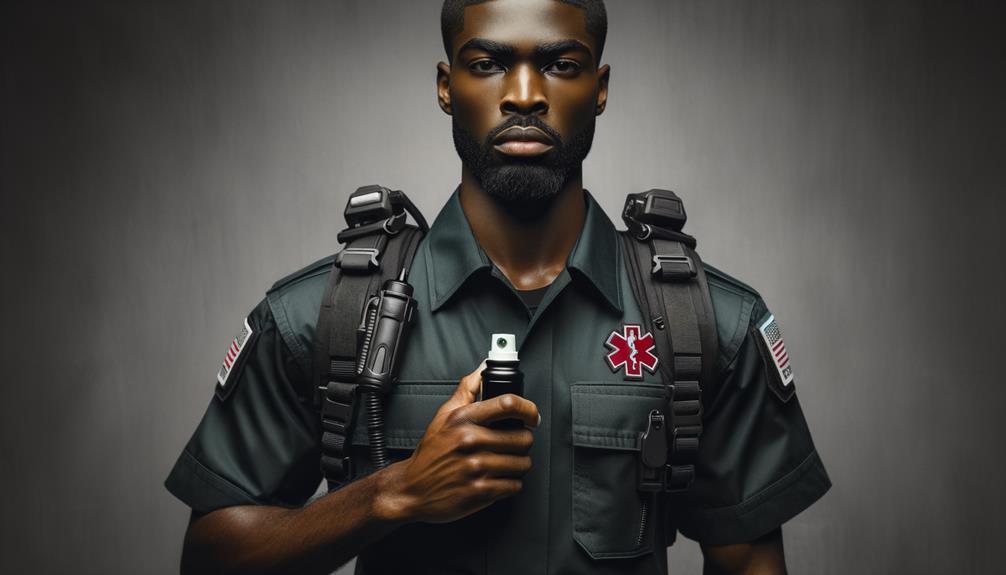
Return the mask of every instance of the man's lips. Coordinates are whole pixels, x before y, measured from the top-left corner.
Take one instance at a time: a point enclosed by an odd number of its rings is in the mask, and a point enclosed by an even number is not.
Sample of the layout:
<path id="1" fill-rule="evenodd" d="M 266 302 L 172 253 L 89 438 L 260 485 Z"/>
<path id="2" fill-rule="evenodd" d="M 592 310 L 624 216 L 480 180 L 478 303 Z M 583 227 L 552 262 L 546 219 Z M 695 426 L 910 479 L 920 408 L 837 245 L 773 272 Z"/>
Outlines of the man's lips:
<path id="1" fill-rule="evenodd" d="M 502 131 L 494 140 L 494 149 L 503 154 L 513 156 L 537 156 L 545 153 L 553 147 L 553 140 L 545 133 L 536 127 L 523 128 L 515 126 Z"/>

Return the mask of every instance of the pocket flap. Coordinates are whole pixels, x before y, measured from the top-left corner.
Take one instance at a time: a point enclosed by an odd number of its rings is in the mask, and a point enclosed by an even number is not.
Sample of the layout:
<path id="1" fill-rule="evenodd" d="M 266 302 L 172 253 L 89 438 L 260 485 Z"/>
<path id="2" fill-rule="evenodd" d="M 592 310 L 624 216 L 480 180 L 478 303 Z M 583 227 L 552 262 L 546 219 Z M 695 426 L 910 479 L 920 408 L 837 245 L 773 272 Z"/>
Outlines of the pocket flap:
<path id="1" fill-rule="evenodd" d="M 666 392 L 663 386 L 637 383 L 591 383 L 575 383 L 571 387 L 572 409 L 572 440 L 574 446 L 591 447 L 626 450 L 638 450 L 639 435 L 646 429 L 649 411 L 656 410 L 667 412 Z"/>
<path id="2" fill-rule="evenodd" d="M 395 449 L 415 449 L 440 406 L 452 395 L 457 386 L 457 382 L 399 382 L 385 401 L 385 430 L 386 446 Z M 358 445 L 370 445 L 367 433 L 367 418 L 368 412 L 361 398 L 356 398 L 360 403 L 351 443 Z"/>

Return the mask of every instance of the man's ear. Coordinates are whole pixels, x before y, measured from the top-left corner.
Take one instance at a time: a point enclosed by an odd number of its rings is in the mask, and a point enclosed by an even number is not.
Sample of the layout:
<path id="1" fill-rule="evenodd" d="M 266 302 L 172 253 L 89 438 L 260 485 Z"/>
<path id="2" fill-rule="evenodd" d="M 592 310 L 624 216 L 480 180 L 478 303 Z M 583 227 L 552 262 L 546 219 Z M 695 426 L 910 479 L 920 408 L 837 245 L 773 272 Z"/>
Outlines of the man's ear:
<path id="1" fill-rule="evenodd" d="M 600 115 L 604 112 L 606 105 L 608 93 L 608 86 L 610 74 L 610 66 L 605 64 L 598 69 L 598 92 L 596 106 L 596 115 Z"/>
<path id="2" fill-rule="evenodd" d="M 437 95 L 439 106 L 447 115 L 452 115 L 452 110 L 450 94 L 450 67 L 447 63 L 439 62 L 437 66 L 437 77 L 436 81 L 437 87 Z"/>

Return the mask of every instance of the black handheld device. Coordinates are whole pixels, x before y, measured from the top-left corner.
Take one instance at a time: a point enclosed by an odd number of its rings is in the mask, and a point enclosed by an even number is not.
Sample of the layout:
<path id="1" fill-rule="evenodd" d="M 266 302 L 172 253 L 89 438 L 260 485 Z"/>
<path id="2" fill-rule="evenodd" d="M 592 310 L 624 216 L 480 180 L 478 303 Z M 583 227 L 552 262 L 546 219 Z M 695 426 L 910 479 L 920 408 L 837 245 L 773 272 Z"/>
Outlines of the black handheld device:
<path id="1" fill-rule="evenodd" d="M 404 269 L 400 278 L 387 280 L 379 294 L 368 302 L 360 330 L 361 339 L 356 381 L 364 398 L 367 409 L 367 427 L 372 463 L 378 469 L 386 467 L 389 462 L 385 446 L 383 398 L 388 393 L 397 378 L 400 356 L 408 330 L 414 318 L 416 300 L 412 297 L 413 287 L 405 281 Z"/>

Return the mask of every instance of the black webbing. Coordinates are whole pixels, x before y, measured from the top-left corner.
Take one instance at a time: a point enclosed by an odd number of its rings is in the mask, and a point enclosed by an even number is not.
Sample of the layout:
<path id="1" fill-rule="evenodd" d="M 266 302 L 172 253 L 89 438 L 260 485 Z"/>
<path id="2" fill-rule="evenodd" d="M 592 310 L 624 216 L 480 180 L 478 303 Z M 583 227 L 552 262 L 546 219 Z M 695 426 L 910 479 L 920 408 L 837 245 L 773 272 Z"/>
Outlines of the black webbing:
<path id="1" fill-rule="evenodd" d="M 653 334 L 657 350 L 657 354 L 660 360 L 658 367 L 662 380 L 666 385 L 673 381 L 674 376 L 673 365 L 667 362 L 666 358 L 673 357 L 673 349 L 671 340 L 660 335 L 663 325 L 663 309 L 659 302 L 652 280 L 648 279 L 648 270 L 644 270 L 639 263 L 649 261 L 649 256 L 645 245 L 636 241 L 624 232 L 621 236 L 625 259 L 630 271 L 629 276 L 631 288 L 643 314 L 646 330 Z M 668 387 L 668 401 L 672 399 L 673 387 Z"/>
<path id="2" fill-rule="evenodd" d="M 401 270 L 412 258 L 423 234 L 415 227 L 409 226 L 393 236 L 381 233 L 355 238 L 337 255 L 324 294 L 317 324 L 314 350 L 316 398 L 321 417 L 321 467 L 330 485 L 340 485 L 352 478 L 353 468 L 348 447 L 357 415 L 356 395 L 357 356 L 359 332 L 369 300 L 376 295 L 385 281 L 397 277 Z"/>
<path id="3" fill-rule="evenodd" d="M 668 464 L 665 469 L 665 489 L 672 491 L 687 489 L 694 477 L 694 466 L 702 430 L 702 382 L 709 379 L 716 356 L 716 344 L 709 341 L 709 333 L 715 339 L 715 325 L 711 323 L 713 317 L 700 261 L 694 251 L 686 243 L 651 236 L 648 242 L 637 241 L 628 234 L 622 234 L 622 244 L 630 272 L 630 284 L 643 312 L 647 327 L 654 336 L 660 362 L 660 375 L 667 389 L 669 403 L 668 448 Z"/>
<path id="4" fill-rule="evenodd" d="M 714 388 L 716 384 L 717 366 L 719 359 L 719 342 L 715 317 L 706 275 L 700 256 L 691 248 L 686 246 L 685 251 L 693 261 L 697 272 L 695 280 L 689 285 L 692 292 L 693 309 L 696 311 L 703 358 L 701 380 L 705 398 L 715 397 Z"/>

